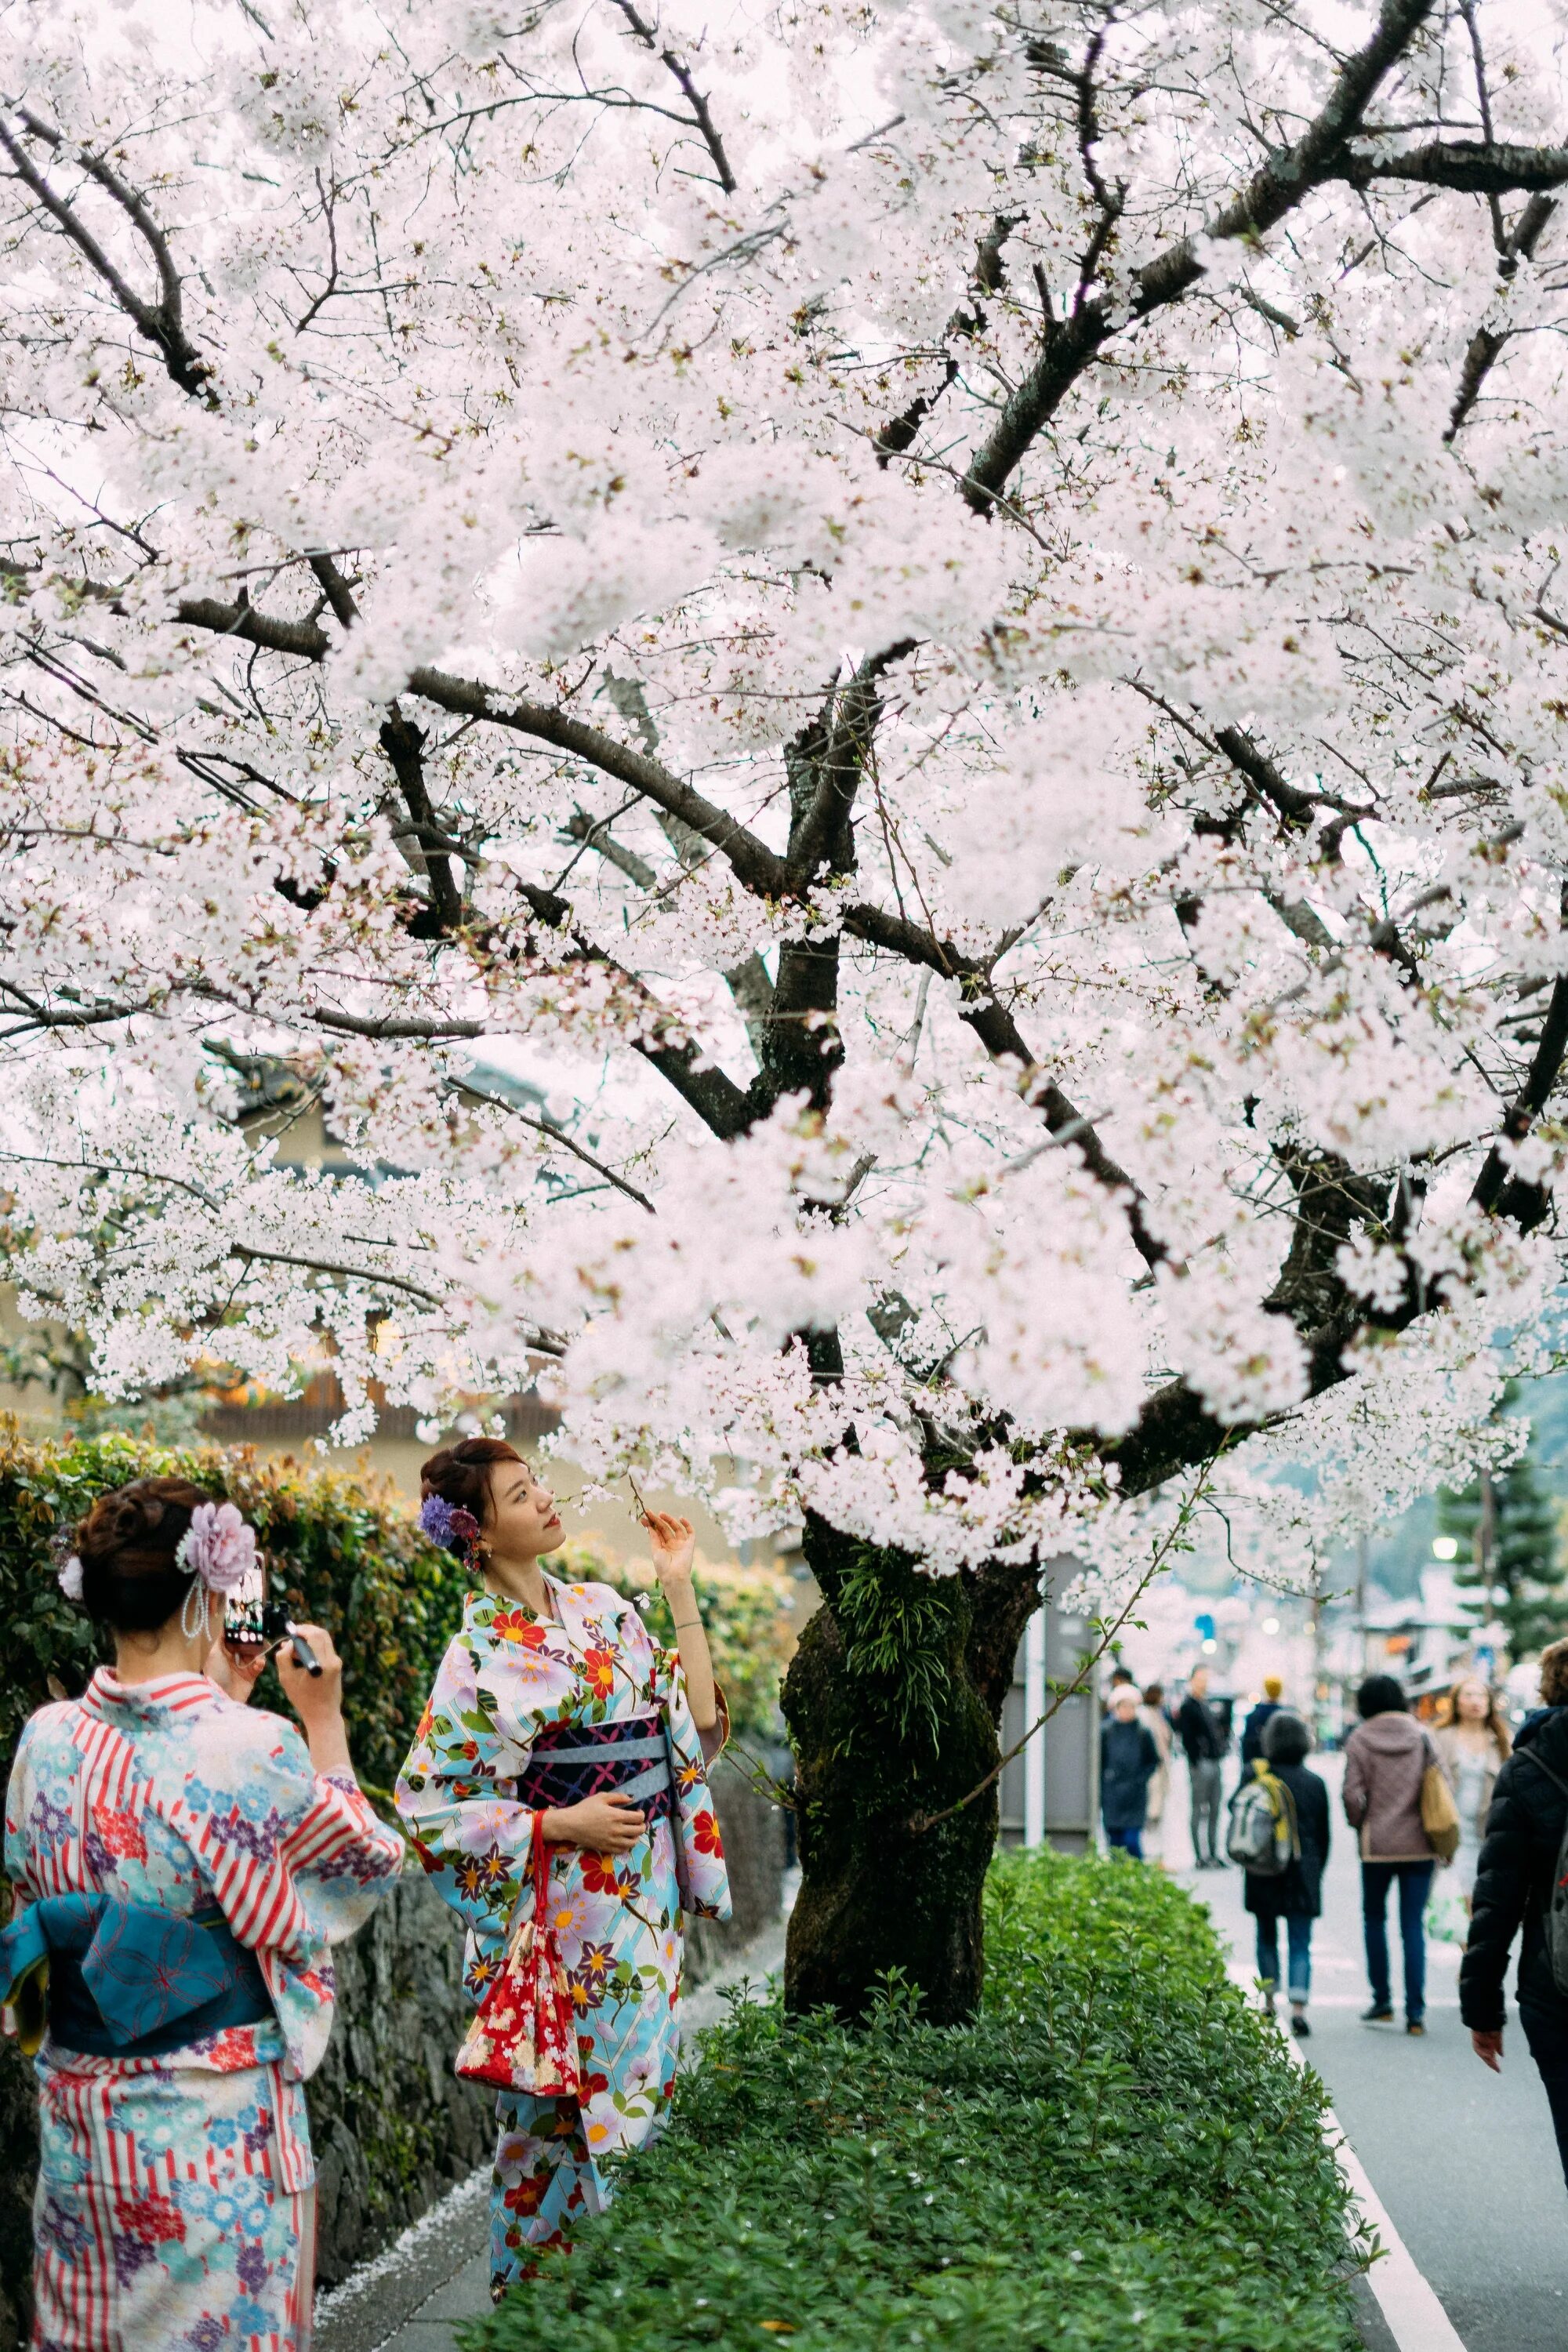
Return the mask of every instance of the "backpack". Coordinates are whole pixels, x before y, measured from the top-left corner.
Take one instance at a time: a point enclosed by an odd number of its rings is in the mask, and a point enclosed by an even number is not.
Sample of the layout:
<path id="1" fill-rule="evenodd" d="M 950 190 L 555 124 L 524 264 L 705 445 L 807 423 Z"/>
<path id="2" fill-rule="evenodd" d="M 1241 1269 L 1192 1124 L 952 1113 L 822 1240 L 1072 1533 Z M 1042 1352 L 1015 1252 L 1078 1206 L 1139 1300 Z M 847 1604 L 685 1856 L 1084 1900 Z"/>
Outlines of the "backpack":
<path id="1" fill-rule="evenodd" d="M 1568 1818 L 1565 1821 L 1555 1865 L 1552 1893 L 1543 1916 L 1544 1941 L 1556 1990 L 1568 1999 Z M 1568 1782 L 1536 1755 L 1533 1747 L 1516 1751 L 1521 1759 L 1532 1762 L 1568 1799 Z"/>
<path id="2" fill-rule="evenodd" d="M 1258 1759 L 1253 1767 L 1254 1778 L 1241 1782 L 1230 1802 L 1226 1846 L 1228 1858 L 1252 1874 L 1267 1877 L 1282 1876 L 1293 1861 L 1300 1860 L 1300 1847 L 1294 1802 L 1289 1789 L 1269 1770 L 1267 1762 Z"/>

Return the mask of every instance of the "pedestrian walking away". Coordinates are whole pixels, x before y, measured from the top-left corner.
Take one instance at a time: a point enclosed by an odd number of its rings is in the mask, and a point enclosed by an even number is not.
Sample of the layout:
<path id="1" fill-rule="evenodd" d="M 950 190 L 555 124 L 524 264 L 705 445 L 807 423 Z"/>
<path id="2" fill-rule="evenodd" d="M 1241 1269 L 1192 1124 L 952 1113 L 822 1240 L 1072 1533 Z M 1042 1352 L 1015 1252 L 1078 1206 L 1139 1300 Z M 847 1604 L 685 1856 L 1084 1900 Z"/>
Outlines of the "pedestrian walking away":
<path id="1" fill-rule="evenodd" d="M 1292 2030 L 1300 2039 L 1308 2036 L 1312 1927 L 1321 1909 L 1321 1883 L 1331 1847 L 1331 1811 L 1326 1783 L 1304 1764 L 1313 1741 L 1305 1720 L 1288 1709 L 1277 1708 L 1264 1729 L 1262 1758 L 1254 1762 L 1280 1785 L 1294 1820 L 1296 1853 L 1282 1871 L 1247 1870 L 1244 1903 L 1256 1920 L 1258 1971 L 1272 2012 L 1279 1980 L 1279 1927 L 1284 1924 L 1288 1951 L 1288 1988 Z"/>
<path id="2" fill-rule="evenodd" d="M 1102 1819 L 1109 1845 L 1121 1849 L 1136 1859 L 1142 1859 L 1142 1834 L 1146 1819 L 1148 1789 L 1160 1766 L 1160 1748 L 1145 1723 L 1139 1719 L 1140 1697 L 1135 1683 L 1120 1684 L 1111 1694 L 1111 1714 L 1101 1728 L 1100 1789 Z"/>
<path id="3" fill-rule="evenodd" d="M 1541 1707 L 1527 1717 L 1511 1754 L 1500 1769 L 1475 1880 L 1471 1922 L 1459 1979 L 1461 2018 L 1478 2056 L 1494 2072 L 1501 2071 L 1505 2024 L 1504 1985 L 1512 1940 L 1521 1936 L 1516 1992 L 1522 2030 L 1547 2095 L 1565 2179 L 1568 2183 L 1568 1918 L 1552 1916 L 1568 1822 L 1568 1640 L 1547 1648 L 1540 1663 Z"/>
<path id="4" fill-rule="evenodd" d="M 303 2085 L 326 2053 L 335 1997 L 329 1949 L 364 1924 L 399 1875 L 403 1840 L 379 1822 L 354 1780 L 342 1711 L 342 1665 L 324 1630 L 292 1626 L 276 1662 L 284 1692 L 305 1730 L 247 1703 L 268 1646 L 225 1633 L 225 1598 L 260 1575 L 253 1531 L 237 1508 L 181 1478 L 155 1475 L 100 1496 L 77 1530 L 60 1585 L 114 1640 L 116 1666 L 97 1668 L 81 1699 L 44 1706 L 25 1725 L 6 1795 L 4 1862 L 19 1909 L 0 1938 L 0 1997 L 13 2005 L 23 2051 L 34 2054 L 42 2119 L 36 2213 L 34 2346 L 58 2352 L 156 2352 L 221 2345 L 305 2352 L 310 2339 L 314 2278 L 314 2168 Z"/>
<path id="5" fill-rule="evenodd" d="M 1425 1909 L 1436 1857 L 1423 1818 L 1424 1782 L 1429 1770 L 1442 1778 L 1433 1740 L 1410 1716 L 1402 1685 L 1391 1675 L 1377 1675 L 1363 1683 L 1356 1698 L 1361 1720 L 1346 1741 L 1342 1801 L 1346 1820 L 1359 1832 L 1365 1949 L 1372 1998 L 1364 2021 L 1382 2023 L 1394 2019 L 1386 1920 L 1389 1890 L 1396 1887 L 1403 1956 L 1406 2032 L 1415 2037 L 1425 2033 Z"/>
<path id="6" fill-rule="evenodd" d="M 1153 1738 L 1160 1759 L 1159 1767 L 1149 1783 L 1143 1843 L 1145 1858 L 1155 1859 L 1163 1854 L 1166 1807 L 1169 1792 L 1173 1739 L 1173 1725 L 1165 1708 L 1163 1686 L 1155 1682 L 1145 1688 L 1138 1716 Z"/>
<path id="7" fill-rule="evenodd" d="M 507 1442 L 479 1437 L 437 1454 L 423 1465 L 422 1526 L 476 1577 L 394 1794 L 424 1868 L 466 1926 L 465 1987 L 476 2001 L 522 1961 L 510 1941 L 531 1884 L 548 1887 L 548 1919 L 575 2013 L 575 2052 L 557 2013 L 549 2060 L 518 2042 L 514 2004 L 481 2053 L 482 2019 L 464 2047 L 475 2068 L 499 2066 L 504 2074 L 491 2208 L 491 2294 L 531 2273 L 541 2250 L 572 2242 L 579 2221 L 604 2210 L 623 2163 L 661 2130 L 673 2096 L 679 2041 L 676 2013 L 683 1958 L 682 1916 L 728 1919 L 731 1906 L 723 1853 L 704 1771 L 726 1731 L 692 1583 L 693 1532 L 687 1520 L 647 1514 L 656 1573 L 671 1606 L 679 1654 L 655 1643 L 633 1603 L 605 1585 L 559 1583 L 540 1564 L 564 1538 L 552 1496 Z"/>
<path id="8" fill-rule="evenodd" d="M 1511 1734 L 1496 1695 L 1483 1676 L 1465 1674 L 1453 1685 L 1433 1740 L 1453 1793 L 1459 1822 L 1459 1842 L 1453 1864 L 1458 1889 L 1469 1909 L 1489 1810 L 1499 1772 L 1511 1750 Z"/>
<path id="9" fill-rule="evenodd" d="M 1174 1725 L 1188 1763 L 1191 1800 L 1191 1834 L 1195 1866 L 1200 1869 L 1225 1866 L 1218 1848 L 1222 1790 L 1221 1761 L 1228 1743 L 1222 1721 L 1208 1700 L 1209 1672 L 1200 1664 L 1194 1668 Z"/>
<path id="10" fill-rule="evenodd" d="M 1273 1675 L 1264 1677 L 1264 1699 L 1251 1708 L 1244 1727 L 1240 1745 L 1240 1756 L 1243 1770 L 1264 1755 L 1263 1736 L 1268 1723 L 1280 1710 L 1283 1688 L 1282 1678 Z"/>

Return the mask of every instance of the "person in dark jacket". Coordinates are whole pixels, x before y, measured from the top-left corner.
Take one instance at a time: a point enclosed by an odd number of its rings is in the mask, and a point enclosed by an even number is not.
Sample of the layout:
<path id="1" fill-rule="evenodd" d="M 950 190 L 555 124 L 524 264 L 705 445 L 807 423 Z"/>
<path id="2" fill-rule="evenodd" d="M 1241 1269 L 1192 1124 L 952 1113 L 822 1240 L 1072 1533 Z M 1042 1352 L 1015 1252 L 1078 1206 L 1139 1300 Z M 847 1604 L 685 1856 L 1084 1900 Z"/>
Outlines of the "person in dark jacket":
<path id="1" fill-rule="evenodd" d="M 1218 1845 L 1222 1786 L 1221 1760 L 1228 1745 L 1228 1732 L 1216 1708 L 1208 1701 L 1208 1669 L 1201 1664 L 1193 1669 L 1175 1722 L 1175 1731 L 1184 1747 L 1188 1765 L 1191 1805 L 1191 1834 L 1195 1868 L 1224 1867 Z"/>
<path id="2" fill-rule="evenodd" d="M 1149 1783 L 1161 1764 L 1158 1748 L 1147 1726 L 1139 1719 L 1139 1692 L 1134 1683 L 1119 1685 L 1112 1695 L 1111 1714 L 1101 1728 L 1100 1809 L 1108 1843 L 1142 1860 L 1142 1834 L 1145 1822 Z"/>
<path id="3" fill-rule="evenodd" d="M 1310 1993 L 1312 1922 L 1321 1911 L 1321 1883 L 1331 1843 L 1329 1794 L 1323 1780 L 1304 1766 L 1312 1737 L 1301 1717 L 1279 1707 L 1272 1715 L 1263 1734 L 1263 1762 L 1287 1790 L 1294 1810 L 1300 1854 L 1280 1875 L 1245 1873 L 1245 1904 L 1256 1921 L 1258 1972 L 1272 2012 L 1279 1976 L 1279 1926 L 1284 1919 L 1288 1944 L 1288 1983 L 1292 2032 L 1300 2039 L 1310 2032 L 1306 2013 Z"/>
<path id="4" fill-rule="evenodd" d="M 1252 1762 L 1264 1756 L 1263 1736 L 1269 1721 L 1281 1711 L 1283 1683 L 1278 1675 L 1268 1675 L 1264 1678 L 1264 1699 L 1254 1706 L 1249 1713 L 1243 1729 L 1240 1751 L 1244 1780 Z"/>
<path id="5" fill-rule="evenodd" d="M 1478 2056 L 1494 2072 L 1501 2072 L 1505 2015 L 1504 1985 L 1512 1939 L 1522 1930 L 1516 1989 L 1521 2024 L 1548 2098 L 1563 2170 L 1568 2183 L 1568 1999 L 1556 1990 L 1543 1926 L 1555 1883 L 1557 1859 L 1568 1815 L 1568 1640 L 1544 1651 L 1539 1666 L 1542 1706 L 1520 1728 L 1513 1751 L 1499 1772 L 1477 1872 L 1471 1920 L 1459 1978 L 1461 2016 Z"/>

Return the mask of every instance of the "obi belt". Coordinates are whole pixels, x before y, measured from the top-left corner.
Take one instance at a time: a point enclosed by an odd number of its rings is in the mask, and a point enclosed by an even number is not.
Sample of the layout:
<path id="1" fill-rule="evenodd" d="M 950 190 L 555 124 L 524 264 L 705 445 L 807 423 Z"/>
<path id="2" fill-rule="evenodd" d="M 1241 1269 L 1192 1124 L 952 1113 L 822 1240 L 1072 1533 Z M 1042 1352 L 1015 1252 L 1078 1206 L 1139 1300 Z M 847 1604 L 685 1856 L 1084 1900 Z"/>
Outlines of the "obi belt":
<path id="1" fill-rule="evenodd" d="M 270 2020 L 275 2013 L 256 1954 L 237 1943 L 221 1912 L 212 1907 L 189 1917 L 96 1891 L 47 1895 L 26 1908 L 0 1935 L 0 1998 L 15 2005 L 21 2047 L 29 2054 L 40 2045 L 46 2030 L 62 2050 L 98 2056 L 138 2059 L 161 2057 L 215 2033 Z"/>
<path id="2" fill-rule="evenodd" d="M 616 1792 L 641 1806 L 649 1823 L 673 1817 L 673 1790 L 664 1718 L 657 1713 L 594 1726 L 570 1721 L 546 1726 L 535 1736 L 528 1766 L 516 1782 L 518 1801 L 534 1811 L 565 1807 L 594 1794 Z"/>

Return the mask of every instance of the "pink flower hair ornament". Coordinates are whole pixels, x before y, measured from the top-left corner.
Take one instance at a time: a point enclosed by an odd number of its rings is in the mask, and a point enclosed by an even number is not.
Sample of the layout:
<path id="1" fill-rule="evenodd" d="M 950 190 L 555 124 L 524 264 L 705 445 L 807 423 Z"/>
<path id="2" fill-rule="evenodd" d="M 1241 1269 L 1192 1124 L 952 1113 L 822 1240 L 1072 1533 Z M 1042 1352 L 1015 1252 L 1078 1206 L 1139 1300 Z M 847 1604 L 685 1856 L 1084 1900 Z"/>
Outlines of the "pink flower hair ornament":
<path id="1" fill-rule="evenodd" d="M 190 1528 L 182 1538 L 175 1554 L 176 1565 L 195 1573 L 207 1590 L 231 1595 L 257 1566 L 257 1547 L 255 1532 L 231 1501 L 219 1504 L 203 1503 L 194 1510 Z"/>

